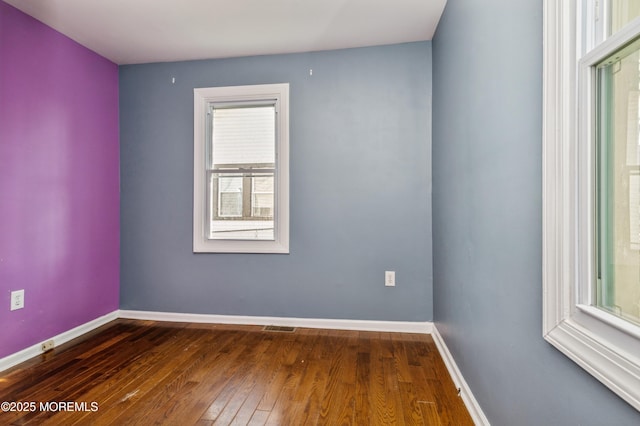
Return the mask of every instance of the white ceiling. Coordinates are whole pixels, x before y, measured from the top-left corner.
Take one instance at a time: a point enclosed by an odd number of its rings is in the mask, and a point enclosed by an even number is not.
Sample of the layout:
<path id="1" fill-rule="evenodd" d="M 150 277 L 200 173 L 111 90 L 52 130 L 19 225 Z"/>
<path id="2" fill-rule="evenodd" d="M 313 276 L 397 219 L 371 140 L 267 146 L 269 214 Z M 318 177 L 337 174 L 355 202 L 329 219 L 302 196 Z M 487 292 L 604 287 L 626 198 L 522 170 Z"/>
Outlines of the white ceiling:
<path id="1" fill-rule="evenodd" d="M 427 40 L 432 38 L 447 0 L 3 0 L 118 64 L 127 64 L 301 52 L 380 45 Z"/>

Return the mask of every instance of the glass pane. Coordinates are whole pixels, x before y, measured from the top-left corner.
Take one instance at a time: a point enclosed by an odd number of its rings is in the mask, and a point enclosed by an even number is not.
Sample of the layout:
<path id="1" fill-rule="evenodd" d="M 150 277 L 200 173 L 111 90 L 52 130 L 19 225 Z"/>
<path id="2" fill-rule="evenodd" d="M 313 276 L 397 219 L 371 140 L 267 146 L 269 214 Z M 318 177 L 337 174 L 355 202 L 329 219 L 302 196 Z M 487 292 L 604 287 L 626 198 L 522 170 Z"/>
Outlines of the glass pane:
<path id="1" fill-rule="evenodd" d="M 218 108 L 213 110 L 212 149 L 213 168 L 251 164 L 275 164 L 275 106 L 260 106 L 258 107 Z"/>
<path id="2" fill-rule="evenodd" d="M 212 173 L 209 196 L 212 201 L 210 205 L 211 215 L 209 221 L 209 239 L 250 240 L 274 240 L 274 215 L 273 172 L 269 176 L 261 175 L 254 177 L 252 173 Z M 269 189 L 268 181 L 271 181 L 271 192 L 257 193 L 251 193 L 255 186 L 252 182 L 257 180 L 261 189 Z"/>
<path id="3" fill-rule="evenodd" d="M 610 0 L 609 4 L 610 12 L 610 21 L 611 34 L 615 33 L 625 25 L 640 15 L 640 0 Z"/>
<path id="4" fill-rule="evenodd" d="M 640 109 L 640 42 L 636 41 L 612 55 L 598 66 L 598 136 L 597 223 L 598 283 L 596 295 L 597 306 L 631 322 L 640 323 Z"/>

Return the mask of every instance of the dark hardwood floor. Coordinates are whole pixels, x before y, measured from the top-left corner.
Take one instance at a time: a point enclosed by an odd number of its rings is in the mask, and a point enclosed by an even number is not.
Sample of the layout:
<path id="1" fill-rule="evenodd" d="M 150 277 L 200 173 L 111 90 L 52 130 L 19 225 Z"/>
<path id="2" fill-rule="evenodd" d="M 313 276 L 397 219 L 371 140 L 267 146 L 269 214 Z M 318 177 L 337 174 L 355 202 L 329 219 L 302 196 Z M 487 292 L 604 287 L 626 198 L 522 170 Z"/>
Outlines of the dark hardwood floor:
<path id="1" fill-rule="evenodd" d="M 173 323 L 127 320 L 118 320 L 40 356 L 0 373 L 0 401 L 10 401 L 9 408 L 22 411 L 0 412 L 0 425 L 36 424 L 41 425 L 150 425 L 154 424 L 185 425 L 473 425 L 472 421 L 450 378 L 431 336 L 420 334 L 299 329 L 293 332 L 263 331 L 263 327 Z"/>

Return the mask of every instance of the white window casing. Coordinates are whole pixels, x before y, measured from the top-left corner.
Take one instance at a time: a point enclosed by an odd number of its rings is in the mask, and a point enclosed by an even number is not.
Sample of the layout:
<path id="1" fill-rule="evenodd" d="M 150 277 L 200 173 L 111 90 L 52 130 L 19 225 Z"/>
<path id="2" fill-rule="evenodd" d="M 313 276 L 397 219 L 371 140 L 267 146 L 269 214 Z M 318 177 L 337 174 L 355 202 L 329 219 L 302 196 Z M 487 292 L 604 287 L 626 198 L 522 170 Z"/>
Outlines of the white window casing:
<path id="1" fill-rule="evenodd" d="M 193 252 L 211 253 L 289 253 L 289 84 L 283 84 L 198 88 L 194 88 L 194 193 L 193 216 Z M 220 209 L 220 202 L 225 194 L 228 200 L 232 193 L 226 195 L 216 184 L 215 193 L 220 192 L 220 199 L 211 200 L 210 182 L 211 168 L 208 164 L 211 156 L 211 118 L 206 118 L 217 104 L 232 108 L 247 105 L 258 107 L 265 105 L 275 105 L 275 167 L 268 170 L 273 176 L 273 237 L 262 239 L 249 239 L 217 237 L 211 237 L 212 208 Z M 232 219 L 242 214 L 234 211 L 229 214 L 221 210 L 220 219 Z M 251 172 L 240 165 L 238 169 L 240 174 Z M 262 159 L 265 153 L 256 151 L 255 158 Z M 254 198 L 252 194 L 248 199 L 254 204 Z M 225 176 L 238 176 L 238 174 L 229 173 Z M 244 190 L 253 190 L 253 184 Z M 229 157 L 232 153 L 224 153 L 225 158 Z M 245 144 L 241 149 L 247 149 Z"/>
<path id="2" fill-rule="evenodd" d="M 594 200 L 595 186 L 594 121 L 595 65 L 622 46 L 640 35 L 640 19 L 636 19 L 612 36 L 601 42 L 606 31 L 603 1 L 575 0 L 544 0 L 543 93 L 543 332 L 544 338 L 634 407 L 640 411 L 640 327 L 595 307 L 594 296 Z"/>

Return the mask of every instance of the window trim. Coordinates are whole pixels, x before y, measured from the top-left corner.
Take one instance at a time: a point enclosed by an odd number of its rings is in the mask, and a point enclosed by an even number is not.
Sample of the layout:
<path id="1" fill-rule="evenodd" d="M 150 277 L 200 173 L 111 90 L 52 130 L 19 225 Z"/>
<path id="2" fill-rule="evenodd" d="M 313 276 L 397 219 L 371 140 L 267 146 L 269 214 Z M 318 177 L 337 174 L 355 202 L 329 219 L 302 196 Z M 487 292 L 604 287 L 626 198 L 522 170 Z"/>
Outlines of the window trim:
<path id="1" fill-rule="evenodd" d="M 585 53 L 585 46 L 604 29 L 586 29 L 579 18 L 587 11 L 592 17 L 598 14 L 589 1 L 576 0 L 566 1 L 544 0 L 543 53 L 543 225 L 543 335 L 545 339 L 635 408 L 640 411 L 640 340 L 634 327 L 630 328 L 614 316 L 591 306 L 591 294 L 589 285 L 592 257 L 591 237 L 593 224 L 590 213 L 594 183 L 590 171 L 593 144 L 579 144 L 580 140 L 592 140 L 589 134 L 593 119 L 590 100 L 583 94 L 590 93 L 592 64 L 596 62 L 597 53 L 590 52 L 579 64 L 577 59 Z"/>
<path id="2" fill-rule="evenodd" d="M 258 85 L 194 88 L 194 187 L 193 224 L 193 253 L 289 253 L 289 83 Z M 274 240 L 216 240 L 208 239 L 205 234 L 207 217 L 206 170 L 206 160 L 207 126 L 206 114 L 210 104 L 222 102 L 243 102 L 277 100 L 276 168 L 274 187 L 275 196 L 274 205 L 274 223 L 275 227 Z"/>

